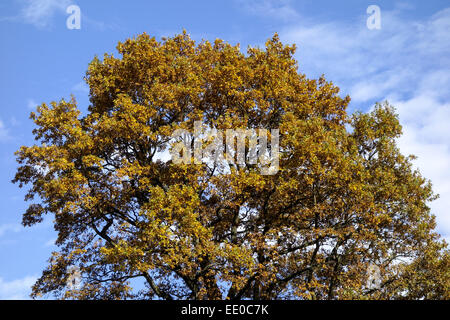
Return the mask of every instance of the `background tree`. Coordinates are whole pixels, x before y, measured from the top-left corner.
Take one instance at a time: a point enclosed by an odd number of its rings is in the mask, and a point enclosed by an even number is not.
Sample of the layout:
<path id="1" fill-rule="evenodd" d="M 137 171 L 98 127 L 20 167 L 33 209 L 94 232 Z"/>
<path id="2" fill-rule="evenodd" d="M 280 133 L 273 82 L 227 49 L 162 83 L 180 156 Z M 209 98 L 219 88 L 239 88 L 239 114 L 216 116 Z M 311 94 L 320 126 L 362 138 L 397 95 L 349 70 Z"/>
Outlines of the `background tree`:
<path id="1" fill-rule="evenodd" d="M 33 202 L 23 216 L 23 225 L 28 226 L 41 222 L 45 214 L 53 214 L 59 251 L 53 253 L 45 270 L 33 288 L 33 296 L 52 293 L 61 298 L 102 299 L 158 298 L 163 299 L 282 299 L 449 298 L 449 251 L 434 230 L 435 222 L 427 203 L 435 198 L 430 183 L 411 167 L 411 158 L 401 154 L 395 144 L 402 131 L 397 116 L 387 103 L 376 105 L 372 112 L 348 115 L 346 110 L 350 97 L 340 98 L 337 87 L 323 78 L 312 80 L 299 73 L 297 63 L 293 58 L 295 47 L 283 45 L 276 35 L 266 43 L 265 49 L 249 48 L 244 55 L 238 47 L 221 41 L 196 43 L 184 33 L 159 42 L 145 34 L 118 44 L 119 57 L 107 55 L 90 63 L 86 77 L 90 90 L 90 104 L 87 114 L 82 117 L 74 99 L 40 105 L 31 116 L 37 127 L 33 132 L 39 144 L 21 148 L 16 154 L 20 165 L 13 181 L 30 187 L 25 199 Z M 161 160 L 157 153 L 169 149 L 171 132 L 180 128 L 192 131 L 195 120 L 219 129 L 253 128 L 280 129 L 280 169 L 276 175 L 261 175 L 258 165 L 236 166 L 232 161 L 220 164 L 178 164 Z M 72 266 L 78 266 L 82 278 L 80 289 L 66 286 Z M 368 286 L 368 266 L 379 267 L 379 287 Z"/>

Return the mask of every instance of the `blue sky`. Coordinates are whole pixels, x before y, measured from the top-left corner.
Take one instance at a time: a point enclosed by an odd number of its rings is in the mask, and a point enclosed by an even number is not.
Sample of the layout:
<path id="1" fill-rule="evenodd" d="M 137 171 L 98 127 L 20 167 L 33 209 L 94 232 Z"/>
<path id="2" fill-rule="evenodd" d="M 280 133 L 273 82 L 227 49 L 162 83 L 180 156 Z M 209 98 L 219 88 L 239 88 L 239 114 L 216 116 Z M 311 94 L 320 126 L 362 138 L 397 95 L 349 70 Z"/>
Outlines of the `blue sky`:
<path id="1" fill-rule="evenodd" d="M 38 104 L 75 95 L 82 110 L 86 110 L 88 103 L 88 89 L 82 80 L 89 62 L 95 56 L 114 52 L 117 42 L 144 32 L 156 37 L 169 36 L 182 32 L 183 27 L 195 40 L 221 38 L 233 44 L 240 43 L 242 48 L 262 44 L 277 31 L 284 42 L 297 44 L 298 50 L 296 55 L 301 71 L 311 77 L 317 77 L 322 74 L 342 88 L 342 95 L 349 94 L 352 98 L 350 111 L 359 110 L 368 111 L 376 101 L 389 100 L 397 109 L 405 132 L 399 143 L 404 153 L 417 155 L 416 165 L 426 177 L 432 180 L 435 190 L 442 197 L 430 205 L 437 218 L 437 229 L 446 239 L 450 239 L 450 129 L 450 3 L 446 0 L 411 1 L 351 0 L 342 1 L 302 0 L 167 1 L 7 0 L 0 3 L 0 97 L 0 159 L 2 167 L 0 174 L 0 299 L 27 298 L 31 286 L 39 275 L 54 247 L 53 242 L 56 237 L 50 217 L 40 225 L 30 228 L 20 227 L 21 215 L 27 207 L 23 200 L 24 191 L 10 183 L 16 168 L 14 153 L 20 146 L 33 144 L 32 123 L 28 118 L 30 112 Z M 74 3 L 81 9 L 81 30 L 70 30 L 65 26 L 68 15 L 65 8 Z M 369 5 L 378 5 L 381 11 L 381 29 L 368 30 L 366 21 L 370 15 L 365 11 Z"/>

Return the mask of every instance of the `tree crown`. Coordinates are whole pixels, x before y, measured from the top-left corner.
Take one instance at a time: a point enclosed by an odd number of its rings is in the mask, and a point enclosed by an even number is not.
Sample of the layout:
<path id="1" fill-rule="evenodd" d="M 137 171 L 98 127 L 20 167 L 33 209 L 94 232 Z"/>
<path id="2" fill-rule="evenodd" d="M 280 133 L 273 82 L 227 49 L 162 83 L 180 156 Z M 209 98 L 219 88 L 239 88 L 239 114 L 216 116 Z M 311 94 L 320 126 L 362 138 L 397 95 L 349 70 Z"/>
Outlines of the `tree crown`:
<path id="1" fill-rule="evenodd" d="M 45 270 L 33 289 L 33 295 L 52 293 L 62 298 L 260 299 L 298 298 L 303 299 L 340 298 L 449 298 L 449 251 L 434 230 L 435 222 L 427 203 L 435 198 L 430 183 L 412 168 L 411 157 L 403 156 L 395 143 L 402 129 L 394 109 L 387 103 L 377 104 L 371 113 L 346 114 L 350 97 L 339 97 L 339 88 L 323 77 L 313 80 L 298 72 L 294 46 L 283 45 L 276 34 L 263 48 L 249 48 L 246 53 L 222 40 L 195 42 L 184 32 L 160 42 L 144 33 L 117 45 L 119 56 L 105 55 L 102 60 L 95 58 L 88 67 L 86 81 L 90 88 L 90 104 L 87 115 L 81 116 L 75 98 L 40 105 L 30 116 L 35 123 L 36 145 L 21 147 L 16 154 L 19 165 L 14 182 L 31 186 L 25 198 L 32 202 L 23 216 L 23 225 L 39 223 L 45 214 L 53 214 L 59 251 L 53 253 Z M 232 161 L 220 164 L 188 164 L 162 160 L 159 155 L 170 148 L 172 131 L 179 129 L 192 130 L 195 121 L 220 130 L 239 128 L 280 129 L 280 170 L 275 175 L 260 175 L 257 165 L 236 166 Z M 81 276 L 80 287 L 67 287 L 72 265 L 77 266 Z M 380 278 L 376 287 L 368 285 L 368 268 L 376 269 Z M 130 285 L 143 280 L 137 290 Z"/>

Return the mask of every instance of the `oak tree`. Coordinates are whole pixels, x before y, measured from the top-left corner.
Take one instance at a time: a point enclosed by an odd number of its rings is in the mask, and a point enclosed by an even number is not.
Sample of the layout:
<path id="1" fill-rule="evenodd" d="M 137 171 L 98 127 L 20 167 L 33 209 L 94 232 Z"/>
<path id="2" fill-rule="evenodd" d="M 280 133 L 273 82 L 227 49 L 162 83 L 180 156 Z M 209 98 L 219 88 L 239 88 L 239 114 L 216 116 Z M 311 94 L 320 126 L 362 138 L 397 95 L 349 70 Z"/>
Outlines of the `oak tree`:
<path id="1" fill-rule="evenodd" d="M 90 106 L 83 116 L 74 98 L 41 105 L 30 115 L 36 126 L 33 132 L 38 144 L 20 147 L 16 154 L 19 165 L 14 182 L 29 188 L 25 199 L 31 203 L 23 216 L 23 225 L 29 226 L 39 223 L 49 214 L 54 220 L 58 250 L 52 253 L 48 265 L 34 286 L 32 296 L 51 294 L 64 299 L 326 299 L 450 299 L 449 251 L 435 230 L 435 220 L 428 205 L 436 197 L 429 182 L 411 165 L 413 157 L 403 155 L 395 142 L 402 131 L 395 109 L 387 103 L 378 104 L 368 113 L 346 113 L 350 98 L 339 96 L 339 88 L 324 78 L 310 79 L 298 71 L 298 62 L 293 58 L 295 46 L 283 45 L 276 34 L 263 48 L 249 47 L 246 52 L 221 40 L 196 42 L 184 33 L 158 41 L 144 33 L 117 45 L 118 55 L 107 54 L 101 59 L 96 57 L 89 65 L 85 79 L 90 89 Z M 258 164 L 237 166 L 231 161 L 223 163 L 175 163 L 160 156 L 171 147 L 171 133 L 178 129 L 193 130 L 194 120 L 215 129 L 256 128 L 279 129 L 280 139 L 279 171 L 272 175 L 261 175 Z M 74 266 L 78 267 L 80 286 L 67 286 Z M 376 268 L 378 277 L 376 286 L 369 284 L 371 268 Z"/>

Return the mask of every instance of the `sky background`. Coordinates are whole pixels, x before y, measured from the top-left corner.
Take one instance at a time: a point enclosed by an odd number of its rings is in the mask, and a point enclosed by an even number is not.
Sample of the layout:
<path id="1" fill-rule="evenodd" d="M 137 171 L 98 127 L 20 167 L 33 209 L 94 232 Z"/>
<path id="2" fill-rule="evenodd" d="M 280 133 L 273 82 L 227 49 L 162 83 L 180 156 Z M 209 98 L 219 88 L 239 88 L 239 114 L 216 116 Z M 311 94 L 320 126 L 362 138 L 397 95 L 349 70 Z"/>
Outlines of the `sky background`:
<path id="1" fill-rule="evenodd" d="M 69 97 L 74 94 L 81 110 L 86 111 L 88 104 L 88 88 L 83 80 L 88 64 L 96 54 L 101 57 L 105 53 L 114 53 L 117 42 L 145 32 L 158 38 L 179 34 L 184 28 L 195 40 L 220 38 L 232 44 L 239 43 L 244 50 L 248 46 L 261 46 L 277 31 L 283 42 L 297 45 L 296 58 L 299 62 L 299 71 L 314 79 L 323 74 L 341 88 L 341 94 L 352 96 L 349 112 L 370 110 L 375 102 L 387 100 L 397 108 L 404 131 L 399 143 L 403 153 L 417 155 L 416 165 L 425 177 L 430 178 L 440 198 L 431 204 L 432 211 L 437 217 L 437 230 L 448 241 L 450 237 L 450 93 L 450 6 L 449 0 L 405 1 L 352 0 L 340 1 L 310 0 L 286 1 L 264 0 L 194 1 L 38 0 L 1 0 L 0 8 L 0 189 L 0 299 L 23 299 L 28 297 L 31 286 L 44 268 L 54 246 L 56 236 L 50 216 L 40 225 L 27 229 L 20 225 L 22 215 L 27 206 L 23 199 L 25 192 L 10 182 L 17 167 L 13 153 L 22 145 L 34 144 L 31 132 L 33 125 L 28 115 L 38 104 Z M 81 10 L 81 30 L 69 30 L 65 24 L 69 14 L 65 11 L 70 4 L 77 4 Z M 381 11 L 381 29 L 368 29 L 366 22 L 370 15 L 366 11 L 369 5 L 378 5 Z"/>

